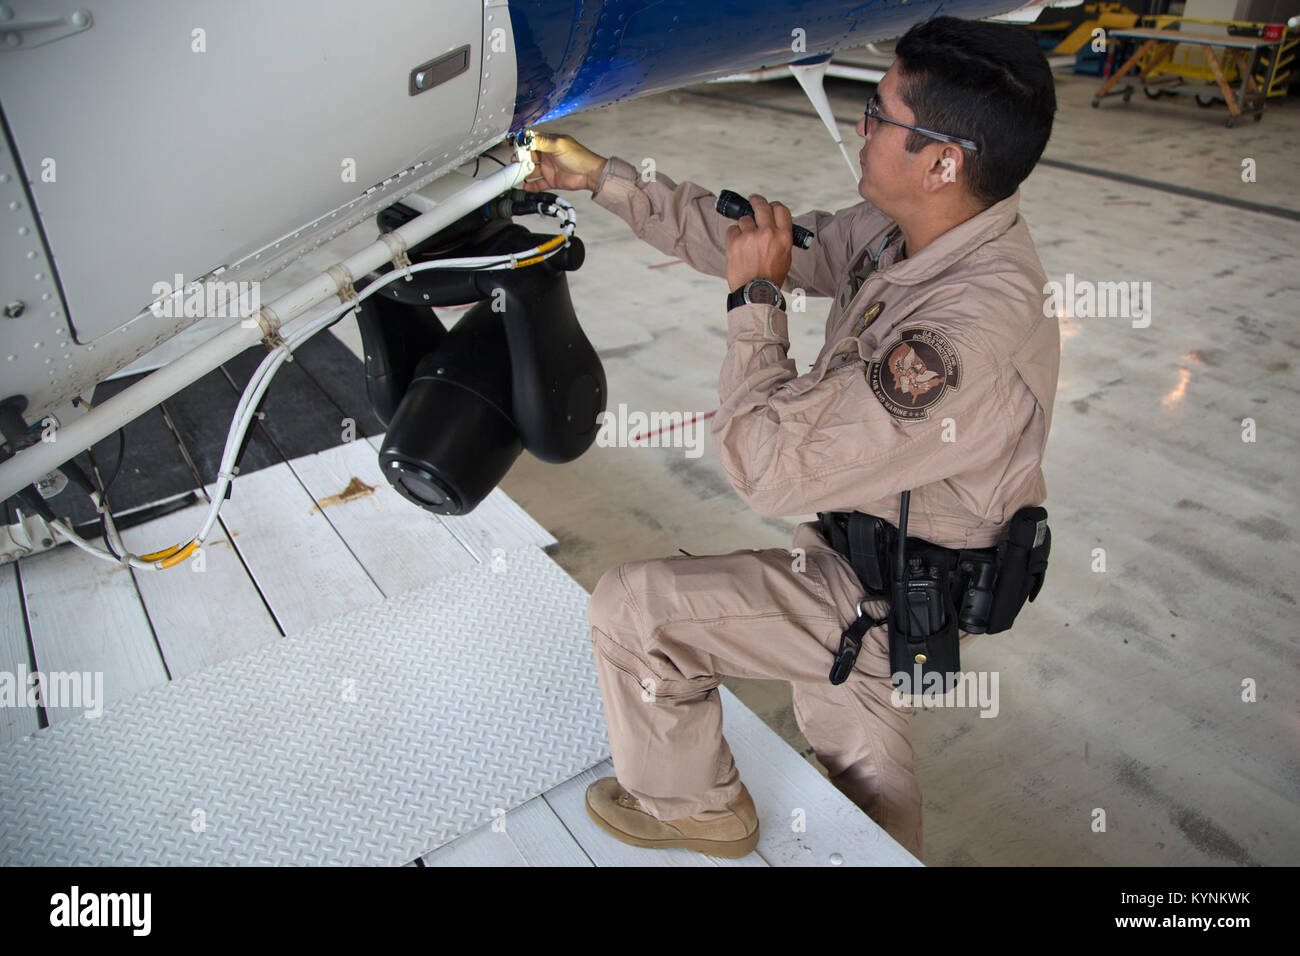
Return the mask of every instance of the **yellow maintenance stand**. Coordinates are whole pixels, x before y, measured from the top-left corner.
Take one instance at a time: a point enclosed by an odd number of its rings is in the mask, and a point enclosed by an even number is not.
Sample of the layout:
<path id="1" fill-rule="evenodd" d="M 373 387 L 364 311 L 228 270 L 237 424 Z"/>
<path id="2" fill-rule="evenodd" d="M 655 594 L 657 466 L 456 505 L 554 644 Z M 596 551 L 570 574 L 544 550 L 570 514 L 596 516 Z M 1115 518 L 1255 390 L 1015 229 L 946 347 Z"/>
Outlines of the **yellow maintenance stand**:
<path id="1" fill-rule="evenodd" d="M 1096 108 L 1104 97 L 1118 95 L 1128 102 L 1136 85 L 1142 85 L 1147 96 L 1154 99 L 1162 95 L 1193 94 L 1201 106 L 1211 106 L 1222 97 L 1230 112 L 1225 125 L 1232 127 L 1240 116 L 1249 115 L 1260 121 L 1268 97 L 1285 95 L 1291 65 L 1299 39 L 1284 23 L 1278 24 L 1159 16 L 1145 18 L 1150 26 L 1111 30 L 1108 38 L 1142 41 L 1134 54 L 1100 86 L 1091 103 Z M 1194 55 L 1197 50 L 1203 58 L 1203 62 Z"/>

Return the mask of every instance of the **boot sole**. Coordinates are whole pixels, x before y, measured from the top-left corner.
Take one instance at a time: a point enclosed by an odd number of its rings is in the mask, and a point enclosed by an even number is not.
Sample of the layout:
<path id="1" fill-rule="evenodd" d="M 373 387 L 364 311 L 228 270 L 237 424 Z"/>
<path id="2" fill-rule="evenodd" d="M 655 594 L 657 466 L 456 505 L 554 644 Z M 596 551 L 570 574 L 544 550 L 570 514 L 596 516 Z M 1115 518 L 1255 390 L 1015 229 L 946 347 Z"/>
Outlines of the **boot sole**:
<path id="1" fill-rule="evenodd" d="M 695 838 L 687 838 L 656 840 L 637 837 L 617 829 L 594 809 L 589 798 L 584 802 L 590 818 L 604 831 L 625 844 L 643 848 L 656 849 L 682 848 L 721 858 L 734 859 L 743 857 L 754 851 L 758 843 L 759 833 L 758 828 L 749 836 L 737 841 L 717 841 Z"/>

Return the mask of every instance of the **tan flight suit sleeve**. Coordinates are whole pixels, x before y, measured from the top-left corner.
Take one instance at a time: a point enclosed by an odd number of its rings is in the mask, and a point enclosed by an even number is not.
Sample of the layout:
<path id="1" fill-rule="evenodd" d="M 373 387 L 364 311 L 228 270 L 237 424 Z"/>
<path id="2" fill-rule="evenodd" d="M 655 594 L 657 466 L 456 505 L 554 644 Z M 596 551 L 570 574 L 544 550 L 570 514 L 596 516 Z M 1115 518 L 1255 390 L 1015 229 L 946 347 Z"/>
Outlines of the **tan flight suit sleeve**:
<path id="1" fill-rule="evenodd" d="M 921 326 L 937 330 L 953 347 L 959 359 L 958 387 L 947 389 L 925 418 L 905 419 L 890 411 L 872 388 L 871 364 L 864 364 L 855 340 L 845 340 L 853 360 L 826 373 L 824 363 L 800 377 L 788 356 L 787 315 L 776 307 L 755 304 L 728 312 L 728 347 L 718 384 L 721 406 L 711 425 L 722 465 L 734 487 L 754 510 L 766 516 L 791 516 L 831 510 L 855 510 L 855 506 L 986 466 L 1008 455 L 1033 411 L 1033 399 L 1026 389 L 1012 390 L 1014 371 L 997 360 L 986 338 L 964 317 L 949 311 L 912 315 L 887 336 L 875 358 L 885 360 L 904 333 Z M 878 371 L 889 385 L 890 373 L 886 366 Z"/>
<path id="2" fill-rule="evenodd" d="M 593 201 L 626 221 L 636 235 L 664 254 L 682 259 L 701 273 L 726 278 L 726 232 L 735 222 L 715 211 L 716 195 L 689 181 L 679 184 L 659 171 L 647 182 L 633 165 L 617 156 L 610 156 L 593 195 Z M 850 211 L 854 206 L 832 214 L 818 209 L 795 217 L 794 222 L 811 230 L 816 236 L 809 249 L 792 249 L 792 267 L 783 288 L 787 292 L 800 287 L 808 297 L 829 297 L 836 294 L 850 255 Z"/>

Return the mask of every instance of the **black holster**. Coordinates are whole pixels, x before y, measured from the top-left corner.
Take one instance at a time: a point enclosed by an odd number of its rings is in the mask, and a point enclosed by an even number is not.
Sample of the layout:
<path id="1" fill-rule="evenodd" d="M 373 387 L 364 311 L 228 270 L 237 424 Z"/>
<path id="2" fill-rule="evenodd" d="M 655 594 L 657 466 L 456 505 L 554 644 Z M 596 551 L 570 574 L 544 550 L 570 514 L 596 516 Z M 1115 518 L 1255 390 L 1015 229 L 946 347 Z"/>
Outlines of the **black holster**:
<path id="1" fill-rule="evenodd" d="M 894 594 L 889 616 L 890 670 L 896 687 L 902 680 L 901 674 L 910 679 L 918 666 L 923 679 L 932 673 L 938 675 L 945 693 L 954 683 L 960 670 L 957 608 L 953 595 L 956 551 L 931 546 L 918 553 L 909 550 L 906 572 L 901 579 L 893 582 Z M 911 693 L 919 693 L 921 688 L 912 688 Z"/>
<path id="2" fill-rule="evenodd" d="M 995 633 L 1009 629 L 1026 601 L 1032 602 L 1040 591 L 1045 580 L 1051 541 L 1046 510 L 1040 507 L 1025 507 L 1016 512 L 1011 521 L 1007 538 L 998 545 L 998 566 L 997 581 L 986 632 Z"/>

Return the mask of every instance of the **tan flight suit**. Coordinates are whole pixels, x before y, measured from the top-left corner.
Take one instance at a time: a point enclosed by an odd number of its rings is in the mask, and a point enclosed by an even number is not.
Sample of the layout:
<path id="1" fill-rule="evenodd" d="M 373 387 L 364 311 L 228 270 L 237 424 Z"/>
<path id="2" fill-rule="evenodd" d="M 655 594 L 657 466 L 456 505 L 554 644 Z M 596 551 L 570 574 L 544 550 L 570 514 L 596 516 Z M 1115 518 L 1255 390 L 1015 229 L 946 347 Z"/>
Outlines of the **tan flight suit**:
<path id="1" fill-rule="evenodd" d="M 817 210 L 794 218 L 817 235 L 810 249 L 795 248 L 784 292 L 791 311 L 795 292 L 833 299 L 823 346 L 812 369 L 800 375 L 788 354 L 787 314 L 773 306 L 749 305 L 726 312 L 728 333 L 713 431 L 723 467 L 740 495 L 760 514 L 778 516 L 857 510 L 898 522 L 900 492 L 911 489 L 908 534 L 951 548 L 989 546 L 1001 538 L 1016 509 L 1045 502 L 1046 488 L 1040 468 L 1057 382 L 1060 346 L 1057 319 L 1043 314 L 1045 276 L 1018 208 L 1018 192 L 949 231 L 912 256 L 900 259 L 901 235 L 888 244 L 873 272 L 866 252 L 874 253 L 896 224 L 865 200 L 832 214 Z M 852 676 L 838 687 L 828 681 L 832 658 L 864 592 L 850 566 L 809 522 L 797 526 L 792 548 L 630 562 L 601 577 L 588 609 L 616 776 L 653 816 L 667 821 L 723 807 L 739 794 L 741 784 L 727 743 L 716 688 L 723 676 L 790 680 L 796 719 L 836 786 L 915 856 L 922 853 L 922 803 L 909 735 L 911 706 L 892 706 L 886 628 L 869 630 Z M 678 185 L 661 173 L 648 182 L 624 159 L 611 156 L 594 195 L 595 202 L 624 219 L 642 240 L 704 273 L 725 278 L 727 219 L 714 210 L 715 195 L 689 181 Z M 883 618 L 886 602 L 866 602 L 863 610 Z M 960 631 L 963 651 L 975 637 Z"/>

